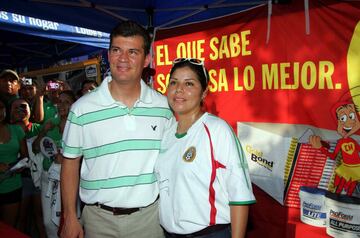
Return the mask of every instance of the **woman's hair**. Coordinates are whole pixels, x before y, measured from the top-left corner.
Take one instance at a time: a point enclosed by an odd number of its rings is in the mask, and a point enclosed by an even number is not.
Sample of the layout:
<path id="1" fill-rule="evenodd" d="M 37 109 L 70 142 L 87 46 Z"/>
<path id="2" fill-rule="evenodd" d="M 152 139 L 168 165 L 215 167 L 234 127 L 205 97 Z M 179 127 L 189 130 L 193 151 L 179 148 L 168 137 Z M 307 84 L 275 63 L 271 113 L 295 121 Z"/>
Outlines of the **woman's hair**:
<path id="1" fill-rule="evenodd" d="M 170 71 L 170 78 L 172 75 L 177 69 L 187 67 L 191 69 L 197 76 L 201 84 L 202 90 L 205 91 L 208 85 L 208 81 L 209 75 L 204 65 L 199 64 L 195 64 L 188 60 L 186 60 L 176 63 L 174 63 L 173 66 Z"/>
<path id="2" fill-rule="evenodd" d="M 83 89 L 86 84 L 93 84 L 97 86 L 95 87 L 98 87 L 98 83 L 94 80 L 87 79 L 83 81 L 81 85 L 81 89 Z"/>
<path id="3" fill-rule="evenodd" d="M 71 90 L 64 90 L 66 91 L 61 91 L 59 95 L 60 96 L 61 94 L 65 94 L 66 95 L 74 102 L 76 101 L 76 97 L 75 93 Z"/>

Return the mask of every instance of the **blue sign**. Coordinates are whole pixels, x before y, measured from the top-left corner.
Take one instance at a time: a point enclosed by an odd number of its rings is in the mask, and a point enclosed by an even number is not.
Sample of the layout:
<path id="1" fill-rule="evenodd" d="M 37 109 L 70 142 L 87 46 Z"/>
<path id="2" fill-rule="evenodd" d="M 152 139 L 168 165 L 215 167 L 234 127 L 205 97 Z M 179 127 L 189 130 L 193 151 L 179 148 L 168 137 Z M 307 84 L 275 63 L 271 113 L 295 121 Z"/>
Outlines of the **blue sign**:
<path id="1" fill-rule="evenodd" d="M 76 26 L 69 25 L 51 21 L 36 18 L 17 14 L 4 11 L 0 11 L 0 28 L 6 30 L 11 31 L 38 36 L 71 42 L 73 42 L 107 49 L 109 46 L 110 38 L 110 34 L 103 32 Z"/>

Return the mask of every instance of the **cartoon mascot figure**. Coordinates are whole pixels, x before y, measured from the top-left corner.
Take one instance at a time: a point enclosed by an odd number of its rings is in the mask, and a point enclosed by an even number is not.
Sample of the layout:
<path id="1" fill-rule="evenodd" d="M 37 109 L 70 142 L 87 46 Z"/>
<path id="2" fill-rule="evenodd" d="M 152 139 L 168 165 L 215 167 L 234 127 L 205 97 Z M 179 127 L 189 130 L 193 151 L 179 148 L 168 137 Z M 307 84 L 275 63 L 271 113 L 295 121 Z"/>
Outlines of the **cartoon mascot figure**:
<path id="1" fill-rule="evenodd" d="M 346 101 L 338 102 L 332 108 L 332 115 L 337 122 L 337 132 L 341 137 L 337 142 L 336 146 L 333 152 L 329 151 L 326 145 L 322 142 L 320 137 L 315 135 L 309 137 L 309 142 L 312 146 L 314 148 L 320 149 L 322 153 L 332 159 L 336 159 L 337 155 L 341 152 L 342 160 L 340 165 L 335 170 L 335 177 L 334 181 L 335 193 L 339 194 L 344 190 L 348 196 L 352 196 L 353 192 L 360 181 L 360 146 L 357 141 L 350 137 L 350 136 L 354 134 L 360 129 L 359 110 L 351 99 Z"/>

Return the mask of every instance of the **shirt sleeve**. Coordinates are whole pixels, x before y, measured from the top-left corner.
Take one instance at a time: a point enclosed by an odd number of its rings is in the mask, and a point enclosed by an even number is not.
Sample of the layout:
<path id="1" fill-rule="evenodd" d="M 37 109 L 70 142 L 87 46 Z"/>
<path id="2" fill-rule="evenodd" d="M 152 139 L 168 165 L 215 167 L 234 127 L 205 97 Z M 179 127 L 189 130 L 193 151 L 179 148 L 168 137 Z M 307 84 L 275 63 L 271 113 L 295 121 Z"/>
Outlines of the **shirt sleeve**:
<path id="1" fill-rule="evenodd" d="M 66 158 L 70 159 L 74 159 L 83 155 L 83 124 L 80 117 L 76 115 L 75 110 L 73 107 L 68 116 L 68 117 L 64 130 L 62 140 L 63 156 Z"/>
<path id="2" fill-rule="evenodd" d="M 224 186 L 228 194 L 229 205 L 243 205 L 252 204 L 256 202 L 253 193 L 249 172 L 249 168 L 240 142 L 232 129 L 227 123 L 223 122 L 218 126 L 216 128 L 216 134 L 215 141 L 214 149 L 215 159 L 226 167 L 224 169 L 220 169 L 216 172 L 221 173 L 220 177 L 223 181 Z"/>
<path id="3" fill-rule="evenodd" d="M 26 133 L 26 138 L 30 138 L 38 135 L 42 129 L 43 126 L 40 124 L 36 123 L 32 123 L 30 130 Z"/>

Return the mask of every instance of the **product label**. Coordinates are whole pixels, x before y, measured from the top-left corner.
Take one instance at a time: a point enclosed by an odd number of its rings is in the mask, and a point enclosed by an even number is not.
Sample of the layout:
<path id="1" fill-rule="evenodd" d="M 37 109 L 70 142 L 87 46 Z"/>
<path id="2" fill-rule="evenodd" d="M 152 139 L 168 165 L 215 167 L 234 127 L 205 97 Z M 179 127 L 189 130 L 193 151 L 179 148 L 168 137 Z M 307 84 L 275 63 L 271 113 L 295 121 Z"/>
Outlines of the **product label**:
<path id="1" fill-rule="evenodd" d="M 349 232 L 360 235 L 360 224 L 352 224 L 337 220 L 331 219 L 330 217 L 330 221 L 329 224 L 331 228 L 338 230 Z"/>
<path id="2" fill-rule="evenodd" d="M 303 216 L 306 217 L 313 219 L 325 219 L 326 217 L 326 213 L 324 213 L 320 212 L 307 209 L 304 208 L 303 211 Z"/>

